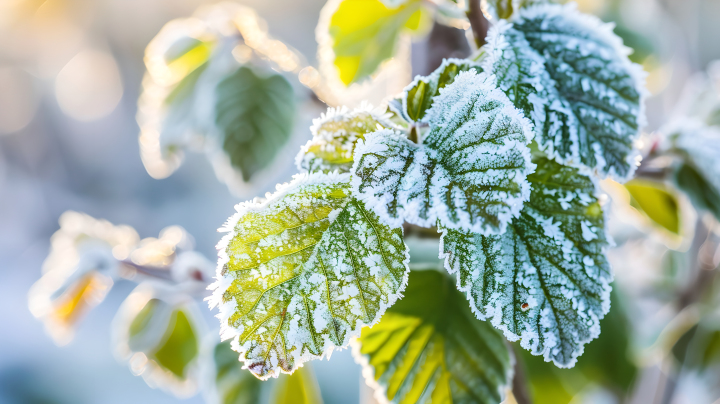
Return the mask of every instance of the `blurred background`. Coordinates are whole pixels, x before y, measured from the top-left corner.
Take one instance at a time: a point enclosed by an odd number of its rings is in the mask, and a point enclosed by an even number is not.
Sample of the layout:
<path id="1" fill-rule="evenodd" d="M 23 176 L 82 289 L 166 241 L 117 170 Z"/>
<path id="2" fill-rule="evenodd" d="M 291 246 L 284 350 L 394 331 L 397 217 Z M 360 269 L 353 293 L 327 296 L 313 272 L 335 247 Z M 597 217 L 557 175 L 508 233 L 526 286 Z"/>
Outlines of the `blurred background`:
<path id="1" fill-rule="evenodd" d="M 149 387 L 114 359 L 110 343 L 110 321 L 134 284 L 119 281 L 103 303 L 87 315 L 70 344 L 59 349 L 27 309 L 27 293 L 38 278 L 60 215 L 70 209 L 134 227 L 141 237 L 155 236 L 168 225 L 180 225 L 194 237 L 196 249 L 214 261 L 219 226 L 233 213 L 235 204 L 274 189 L 275 181 L 260 181 L 231 193 L 226 185 L 217 180 L 210 161 L 201 153 L 187 153 L 183 165 L 171 176 L 158 180 L 147 174 L 140 157 L 136 113 L 145 66 L 143 60 L 146 46 L 168 20 L 191 15 L 199 6 L 213 2 L 197 0 L 0 0 L 0 403 L 171 403 L 179 400 Z M 658 129 L 672 116 L 686 81 L 720 56 L 720 0 L 581 0 L 580 8 L 617 23 L 618 32 L 635 51 L 633 58 L 649 72 L 648 133 Z M 620 247 L 611 252 L 617 288 L 628 296 L 628 310 L 639 347 L 652 340 L 669 316 L 654 296 L 647 296 L 643 287 L 666 277 L 661 260 L 672 249 L 682 249 L 682 241 L 669 241 L 661 235 L 648 237 L 642 220 L 627 219 L 618 208 L 610 226 Z M 268 32 L 303 55 L 310 65 L 317 65 L 315 30 L 324 0 L 240 0 L 267 21 Z M 325 403 L 370 402 L 370 395 L 348 350 L 332 355 L 332 361 L 312 362 Z M 680 380 L 673 403 L 713 403 L 720 395 L 706 384 L 690 377 Z M 637 376 L 636 403 L 644 403 L 645 392 L 651 392 L 663 371 L 653 364 Z M 426 38 L 417 38 L 411 49 L 412 73 L 427 73 Z M 594 390 L 584 390 L 575 402 L 614 402 L 612 397 Z M 292 161 L 280 161 L 280 178 L 287 181 L 292 171 Z M 310 131 L 294 133 L 293 144 L 301 144 L 310 138 Z M 209 310 L 203 310 L 209 324 L 217 324 Z M 183 402 L 204 402 L 199 395 Z"/>

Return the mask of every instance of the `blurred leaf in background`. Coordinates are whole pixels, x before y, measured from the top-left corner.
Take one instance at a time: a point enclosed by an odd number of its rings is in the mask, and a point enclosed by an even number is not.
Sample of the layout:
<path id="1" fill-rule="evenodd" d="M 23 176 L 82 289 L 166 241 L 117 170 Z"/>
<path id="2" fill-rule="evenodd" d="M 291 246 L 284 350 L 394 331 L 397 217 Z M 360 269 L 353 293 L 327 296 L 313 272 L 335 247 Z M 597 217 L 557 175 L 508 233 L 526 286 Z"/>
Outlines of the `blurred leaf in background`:
<path id="1" fill-rule="evenodd" d="M 289 82 L 280 74 L 267 73 L 257 74 L 253 69 L 243 66 L 221 81 L 216 88 L 216 114 L 215 121 L 222 137 L 223 148 L 229 157 L 232 165 L 240 170 L 244 179 L 249 180 L 255 173 L 271 164 L 278 151 L 287 141 L 292 133 L 296 107 L 294 91 Z"/>
<path id="2" fill-rule="evenodd" d="M 674 194 L 662 183 L 644 180 L 634 179 L 624 185 L 630 194 L 631 198 L 630 202 L 631 206 L 648 217 L 654 223 L 669 231 L 674 234 L 679 235 L 681 228 L 679 204 Z"/>
<path id="3" fill-rule="evenodd" d="M 50 253 L 43 263 L 43 276 L 31 288 L 28 295 L 29 309 L 34 316 L 43 320 L 47 331 L 57 344 L 64 345 L 71 340 L 78 322 L 88 310 L 102 301 L 119 275 L 118 259 L 125 259 L 139 241 L 138 233 L 130 226 L 116 226 L 105 220 L 96 219 L 83 213 L 67 211 L 59 219 L 60 229 L 52 235 Z"/>
<path id="4" fill-rule="evenodd" d="M 297 87 L 308 81 L 314 69 L 307 71 L 303 57 L 298 52 L 268 35 L 266 23 L 250 8 L 229 2 L 199 8 L 193 17 L 168 22 L 147 47 L 145 59 L 148 74 L 143 81 L 143 91 L 138 102 L 138 120 L 141 130 L 140 136 L 141 156 L 147 172 L 154 178 L 165 178 L 180 166 L 185 149 L 205 150 L 218 178 L 234 189 L 256 177 L 258 172 L 268 167 L 290 138 L 294 128 L 298 99 L 288 78 L 304 72 L 305 79 L 298 82 Z"/>
<path id="5" fill-rule="evenodd" d="M 317 382 L 309 364 L 306 364 L 291 375 L 281 375 L 274 388 L 271 399 L 271 404 L 322 404 L 322 400 Z"/>
<path id="6" fill-rule="evenodd" d="M 144 282 L 137 287 L 122 304 L 113 322 L 113 343 L 118 360 L 127 361 L 132 372 L 137 375 L 141 375 L 151 387 L 158 386 L 180 397 L 185 397 L 195 394 L 198 386 L 198 371 L 199 339 L 205 327 L 193 298 L 185 294 L 175 286 L 152 282 Z"/>
<path id="7" fill-rule="evenodd" d="M 419 32 L 429 26 L 430 16 L 421 0 L 409 0 L 398 6 L 391 8 L 379 0 L 343 0 L 339 4 L 330 21 L 330 36 L 334 39 L 333 49 L 335 56 L 334 63 L 338 70 L 340 78 L 345 85 L 361 81 L 371 75 L 377 70 L 381 63 L 393 57 L 399 36 L 404 32 Z"/>
<path id="8" fill-rule="evenodd" d="M 254 404 L 259 402 L 262 382 L 253 375 L 250 371 L 243 369 L 238 357 L 238 353 L 232 350 L 229 341 L 214 344 L 205 361 L 210 363 L 210 368 L 206 373 L 206 384 L 203 388 L 207 403 L 213 404 Z"/>
<path id="9" fill-rule="evenodd" d="M 464 296 L 457 291 L 451 279 L 442 273 L 431 270 L 411 272 L 404 298 L 389 309 L 380 322 L 371 328 L 365 328 L 353 349 L 356 360 L 364 365 L 363 373 L 368 384 L 376 390 L 376 397 L 385 397 L 392 402 L 428 402 L 447 403 L 456 402 L 501 403 L 513 370 L 511 355 L 502 335 L 488 323 L 477 319 L 470 310 Z"/>

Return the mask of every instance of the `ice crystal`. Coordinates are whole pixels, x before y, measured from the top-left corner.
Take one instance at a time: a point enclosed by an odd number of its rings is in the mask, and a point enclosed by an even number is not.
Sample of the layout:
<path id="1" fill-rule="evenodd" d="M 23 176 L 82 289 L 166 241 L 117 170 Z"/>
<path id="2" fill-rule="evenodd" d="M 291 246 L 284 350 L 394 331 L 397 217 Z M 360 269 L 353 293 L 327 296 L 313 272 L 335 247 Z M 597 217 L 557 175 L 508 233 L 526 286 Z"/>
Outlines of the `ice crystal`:
<path id="1" fill-rule="evenodd" d="M 596 172 L 603 177 L 609 176 L 619 180 L 625 180 L 631 177 L 637 165 L 638 154 L 633 145 L 644 122 L 644 74 L 640 66 L 630 62 L 627 56 L 630 51 L 612 31 L 613 25 L 604 23 L 595 17 L 579 13 L 573 4 L 563 5 L 537 5 L 521 10 L 513 25 L 501 21 L 490 32 L 482 69 L 497 76 L 498 84 L 509 97 L 534 122 L 537 142 L 546 153 L 561 163 L 583 168 L 585 173 Z"/>
<path id="2" fill-rule="evenodd" d="M 612 276 L 604 251 L 610 241 L 604 230 L 604 215 L 596 197 L 593 181 L 588 177 L 579 174 L 577 169 L 559 165 L 551 160 L 540 159 L 536 172 L 528 177 L 532 187 L 531 197 L 520 214 L 502 235 L 485 236 L 448 229 L 443 230 L 441 252 L 447 271 L 457 275 L 457 287 L 466 293 L 473 311 L 481 319 L 488 319 L 511 340 L 521 339 L 521 345 L 535 355 L 539 355 L 561 367 L 572 367 L 583 351 L 584 345 L 600 334 L 599 322 L 609 310 L 610 283 Z M 565 197 L 564 203 L 557 197 Z"/>
<path id="3" fill-rule="evenodd" d="M 498 234 L 503 232 L 508 222 L 518 214 L 529 194 L 529 185 L 526 178 L 533 168 L 527 143 L 532 139 L 530 124 L 495 85 L 493 77 L 469 71 L 459 74 L 453 83 L 443 89 L 426 116 L 431 131 L 417 145 L 390 130 L 379 131 L 369 135 L 356 146 L 353 170 L 353 192 L 386 223 L 396 227 L 405 221 L 421 226 L 432 226 L 438 221 L 448 228 L 463 229 L 483 234 Z"/>
<path id="4" fill-rule="evenodd" d="M 341 172 L 348 172 L 352 166 L 353 160 L 353 152 L 356 142 L 361 139 L 367 134 L 380 129 L 393 127 L 388 116 L 378 113 L 368 104 L 364 104 L 352 111 L 345 107 L 331 108 L 319 118 L 314 120 L 311 129 L 313 138 L 304 145 L 296 158 L 296 165 L 300 171 L 318 172 L 331 172 L 337 170 Z"/>
<path id="5" fill-rule="evenodd" d="M 362 326 L 375 324 L 388 306 L 398 299 L 407 281 L 408 250 L 402 241 L 402 228 L 391 228 L 381 223 L 376 216 L 350 195 L 349 174 L 332 174 L 314 173 L 300 175 L 261 203 L 246 202 L 235 207 L 238 211 L 222 230 L 229 231 L 218 246 L 220 259 L 210 307 L 220 306 L 221 334 L 223 339 L 233 339 L 232 346 L 238 352 L 245 366 L 260 378 L 277 377 L 280 372 L 291 373 L 304 362 L 331 354 L 334 349 L 347 346 L 351 337 L 358 336 Z"/>

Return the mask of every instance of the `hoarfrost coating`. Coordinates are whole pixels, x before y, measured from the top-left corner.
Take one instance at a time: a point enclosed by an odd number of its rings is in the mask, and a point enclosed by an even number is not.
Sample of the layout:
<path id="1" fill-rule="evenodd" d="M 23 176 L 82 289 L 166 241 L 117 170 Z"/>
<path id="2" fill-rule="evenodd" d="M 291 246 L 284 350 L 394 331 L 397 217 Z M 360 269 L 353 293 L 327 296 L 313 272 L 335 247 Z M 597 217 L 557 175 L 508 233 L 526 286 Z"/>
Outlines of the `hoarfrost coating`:
<path id="1" fill-rule="evenodd" d="M 521 339 L 521 346 L 561 367 L 572 367 L 583 351 L 584 344 L 596 338 L 600 332 L 599 322 L 609 310 L 612 274 L 604 252 L 611 242 L 604 230 L 604 216 L 595 194 L 595 187 L 591 178 L 579 174 L 576 169 L 562 166 L 550 160 L 540 159 L 535 173 L 528 177 L 533 187 L 531 197 L 520 214 L 502 235 L 483 236 L 450 229 L 443 229 L 440 258 L 445 258 L 445 267 L 452 274 L 457 274 L 457 288 L 466 293 L 473 311 L 481 319 L 488 319 L 511 340 Z M 582 197 L 574 198 L 564 208 L 554 195 L 563 189 L 572 189 Z"/>
<path id="2" fill-rule="evenodd" d="M 400 228 L 391 228 L 381 223 L 376 216 L 350 195 L 349 174 L 330 174 L 315 173 L 300 175 L 262 203 L 247 203 L 239 205 L 238 212 L 223 229 L 229 232 L 218 246 L 220 257 L 210 305 L 220 307 L 221 335 L 223 339 L 233 339 L 232 344 L 247 368 L 261 378 L 277 377 L 281 372 L 290 373 L 307 361 L 330 355 L 333 350 L 347 346 L 351 338 L 358 335 L 362 326 L 375 324 L 387 308 L 399 298 L 406 285 L 409 258 Z"/>
<path id="3" fill-rule="evenodd" d="M 483 234 L 501 234 L 507 225 L 519 212 L 530 191 L 526 177 L 534 168 L 527 145 L 532 139 L 531 125 L 500 90 L 494 87 L 494 78 L 483 73 L 477 74 L 473 70 L 459 73 L 454 82 L 440 91 L 427 115 L 431 130 L 421 141 L 422 145 L 416 145 L 390 129 L 369 134 L 364 142 L 358 142 L 355 152 L 352 181 L 354 194 L 388 224 L 399 225 L 404 221 L 424 227 L 433 226 L 438 221 L 447 227 L 468 230 Z"/>

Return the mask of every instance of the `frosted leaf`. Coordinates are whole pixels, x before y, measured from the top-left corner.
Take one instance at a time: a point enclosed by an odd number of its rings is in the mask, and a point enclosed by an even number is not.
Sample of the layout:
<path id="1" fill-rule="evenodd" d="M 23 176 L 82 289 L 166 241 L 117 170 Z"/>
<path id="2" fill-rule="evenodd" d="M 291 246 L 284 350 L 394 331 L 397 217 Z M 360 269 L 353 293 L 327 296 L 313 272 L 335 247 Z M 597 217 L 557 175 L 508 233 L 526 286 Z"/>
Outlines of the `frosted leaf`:
<path id="1" fill-rule="evenodd" d="M 561 162 L 570 159 L 578 160 L 577 124 L 568 101 L 560 97 L 554 82 L 544 67 L 545 59 L 532 49 L 522 33 L 512 28 L 512 24 L 500 20 L 489 32 L 482 67 L 487 73 L 495 75 L 498 87 L 505 92 L 509 99 L 534 123 L 535 135 L 534 139 L 547 155 Z"/>
<path id="2" fill-rule="evenodd" d="M 435 271 L 412 271 L 404 298 L 387 311 L 380 322 L 371 328 L 364 328 L 359 339 L 353 343 L 353 354 L 358 362 L 363 365 L 363 374 L 368 384 L 375 389 L 375 397 L 379 403 L 500 403 L 512 377 L 512 360 L 508 347 L 501 334 L 488 323 L 477 320 L 468 308 L 463 295 L 456 291 L 450 279 Z"/>
<path id="3" fill-rule="evenodd" d="M 401 98 L 402 107 L 399 112 L 404 119 L 409 122 L 423 122 L 425 115 L 432 105 L 434 97 L 438 96 L 442 88 L 452 83 L 460 72 L 474 69 L 479 72 L 481 67 L 471 60 L 457 59 L 444 59 L 441 65 L 434 72 L 427 76 L 416 76 L 413 82 L 404 89 Z"/>
<path id="4" fill-rule="evenodd" d="M 296 165 L 300 171 L 319 172 L 330 172 L 335 171 L 348 172 L 352 166 L 353 160 L 353 152 L 356 142 L 361 139 L 367 134 L 381 129 L 395 127 L 389 120 L 389 116 L 375 112 L 370 104 L 364 104 L 350 112 L 347 107 L 331 108 L 319 118 L 314 120 L 310 129 L 313 137 L 307 144 L 303 146 L 296 158 Z"/>
<path id="5" fill-rule="evenodd" d="M 356 146 L 353 170 L 353 193 L 387 223 L 396 227 L 404 221 L 426 227 L 435 225 L 437 221 L 447 228 L 464 229 L 483 234 L 501 234 L 510 220 L 518 214 L 530 191 L 526 177 L 533 169 L 527 144 L 533 138 L 529 123 L 500 90 L 494 87 L 492 78 L 472 71 L 460 73 L 452 84 L 443 89 L 426 115 L 431 129 L 420 146 L 389 130 L 379 131 L 369 135 Z"/>
<path id="6" fill-rule="evenodd" d="M 402 228 L 389 228 L 350 194 L 349 174 L 313 174 L 300 174 L 262 203 L 245 202 L 235 207 L 238 211 L 221 230 L 230 231 L 219 244 L 218 281 L 209 287 L 215 291 L 210 299 L 211 307 L 220 306 L 221 338 L 232 339 L 233 349 L 239 352 L 245 367 L 262 379 L 278 376 L 280 372 L 291 373 L 304 362 L 328 355 L 335 349 L 347 346 L 351 338 L 358 335 L 362 326 L 374 324 L 389 306 L 398 299 L 407 282 L 407 249 L 402 240 Z"/>
<path id="7" fill-rule="evenodd" d="M 509 93 L 510 98 L 532 118 L 536 127 L 538 142 L 542 149 L 561 163 L 588 169 L 586 173 L 597 171 L 600 176 L 625 180 L 631 177 L 637 165 L 638 153 L 633 145 L 644 122 L 644 73 L 639 65 L 632 64 L 627 56 L 630 51 L 612 31 L 613 25 L 604 23 L 595 17 L 579 13 L 573 4 L 563 5 L 538 5 L 521 10 L 512 27 L 501 23 L 494 28 L 489 38 L 488 55 L 483 64 L 485 70 L 498 76 L 499 86 Z"/>
<path id="8" fill-rule="evenodd" d="M 533 187 L 531 197 L 520 214 L 502 235 L 484 236 L 447 229 L 443 229 L 441 256 L 445 258 L 446 269 L 457 276 L 457 287 L 467 294 L 472 309 L 480 319 L 488 319 L 511 340 L 521 339 L 521 346 L 561 367 L 572 367 L 583 351 L 584 345 L 600 334 L 599 322 L 609 310 L 610 283 L 612 276 L 604 251 L 610 241 L 604 230 L 604 219 L 602 210 L 594 194 L 595 188 L 591 178 L 578 174 L 577 169 L 559 165 L 551 160 L 540 159 L 536 172 L 528 177 Z"/>

